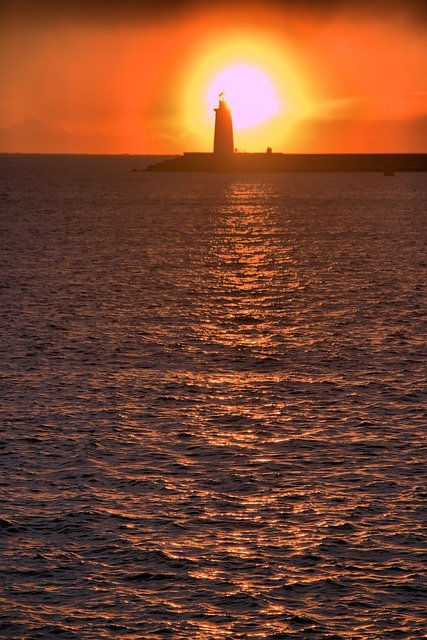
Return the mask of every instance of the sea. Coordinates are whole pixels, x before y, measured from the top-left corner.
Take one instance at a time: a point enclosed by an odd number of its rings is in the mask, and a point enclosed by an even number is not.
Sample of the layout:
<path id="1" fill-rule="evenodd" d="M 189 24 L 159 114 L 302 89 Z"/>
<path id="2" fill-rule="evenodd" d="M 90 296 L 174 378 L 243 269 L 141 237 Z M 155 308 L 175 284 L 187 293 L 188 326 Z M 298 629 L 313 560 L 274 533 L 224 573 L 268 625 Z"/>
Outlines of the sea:
<path id="1" fill-rule="evenodd" d="M 166 639 L 179 640 L 412 640 L 426 638 L 425 439 L 424 382 L 427 181 L 422 173 L 237 174 L 149 173 L 138 171 L 159 158 L 143 156 L 1 155 L 0 160 L 0 379 L 0 638 L 26 640 Z"/>

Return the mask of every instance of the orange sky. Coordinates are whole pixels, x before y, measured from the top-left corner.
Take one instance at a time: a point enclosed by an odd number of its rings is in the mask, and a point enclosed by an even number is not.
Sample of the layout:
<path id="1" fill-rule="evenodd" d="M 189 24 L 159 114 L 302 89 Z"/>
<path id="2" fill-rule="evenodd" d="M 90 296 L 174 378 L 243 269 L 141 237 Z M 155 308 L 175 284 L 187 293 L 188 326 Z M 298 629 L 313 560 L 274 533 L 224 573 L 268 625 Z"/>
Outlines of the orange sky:
<path id="1" fill-rule="evenodd" d="M 259 65 L 274 83 L 283 107 L 275 117 L 257 126 L 235 132 L 235 145 L 247 151 L 264 151 L 267 145 L 278 151 L 303 152 L 427 152 L 427 41 L 426 14 L 415 11 L 422 4 L 407 2 L 289 2 L 217 3 L 183 2 L 121 2 L 87 2 L 63 3 L 64 11 L 52 10 L 53 4 L 39 0 L 37 13 L 29 2 L 4 3 L 0 31 L 1 90 L 0 97 L 0 151 L 17 152 L 114 153 L 180 153 L 185 150 L 212 150 L 213 111 L 205 99 L 214 73 L 235 62 Z"/>

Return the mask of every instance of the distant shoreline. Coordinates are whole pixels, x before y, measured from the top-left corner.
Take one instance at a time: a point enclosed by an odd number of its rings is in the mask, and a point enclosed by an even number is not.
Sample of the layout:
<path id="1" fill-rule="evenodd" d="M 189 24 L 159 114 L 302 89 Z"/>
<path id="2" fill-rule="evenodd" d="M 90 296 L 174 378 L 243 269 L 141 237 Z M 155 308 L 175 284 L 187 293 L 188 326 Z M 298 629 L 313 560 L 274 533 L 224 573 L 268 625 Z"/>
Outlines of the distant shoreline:
<path id="1" fill-rule="evenodd" d="M 105 153 L 63 152 L 20 152 L 0 151 L 0 156 L 47 156 L 92 157 L 141 157 L 164 158 L 176 158 L 179 154 L 139 153 Z"/>

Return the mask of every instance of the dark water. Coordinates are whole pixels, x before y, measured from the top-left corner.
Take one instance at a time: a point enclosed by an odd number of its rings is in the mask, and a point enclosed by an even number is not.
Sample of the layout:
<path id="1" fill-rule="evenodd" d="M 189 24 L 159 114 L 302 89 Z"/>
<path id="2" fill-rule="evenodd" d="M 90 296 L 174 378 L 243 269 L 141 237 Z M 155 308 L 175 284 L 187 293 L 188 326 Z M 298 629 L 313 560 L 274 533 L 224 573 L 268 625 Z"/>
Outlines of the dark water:
<path id="1" fill-rule="evenodd" d="M 1 165 L 1 330 L 0 638 L 128 639 L 415 639 L 425 637 L 423 571 L 426 546 L 422 532 L 424 485 L 422 356 L 425 267 L 425 216 L 427 187 L 424 174 L 195 175 L 130 173 L 150 159 L 125 157 L 48 157 L 2 156 Z"/>

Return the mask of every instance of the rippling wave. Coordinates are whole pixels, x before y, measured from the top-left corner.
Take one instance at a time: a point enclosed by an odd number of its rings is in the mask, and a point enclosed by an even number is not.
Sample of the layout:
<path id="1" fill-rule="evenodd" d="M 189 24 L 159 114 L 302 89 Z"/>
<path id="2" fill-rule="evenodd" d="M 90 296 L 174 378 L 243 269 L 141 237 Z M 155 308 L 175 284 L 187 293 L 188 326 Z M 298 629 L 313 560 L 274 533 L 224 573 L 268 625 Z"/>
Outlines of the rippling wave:
<path id="1" fill-rule="evenodd" d="M 424 638 L 425 486 L 423 482 L 423 348 L 426 184 L 422 174 L 235 175 L 131 174 L 136 158 L 1 156 L 1 359 L 2 401 L 0 510 L 0 638 L 110 639 L 114 638 L 364 640 Z"/>

